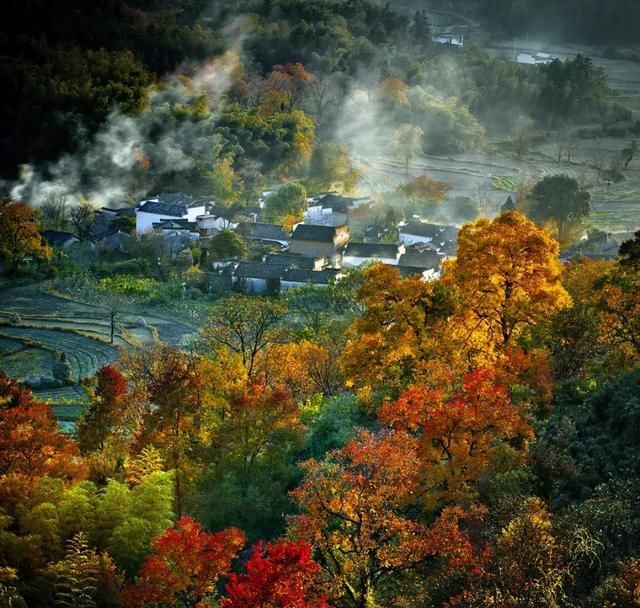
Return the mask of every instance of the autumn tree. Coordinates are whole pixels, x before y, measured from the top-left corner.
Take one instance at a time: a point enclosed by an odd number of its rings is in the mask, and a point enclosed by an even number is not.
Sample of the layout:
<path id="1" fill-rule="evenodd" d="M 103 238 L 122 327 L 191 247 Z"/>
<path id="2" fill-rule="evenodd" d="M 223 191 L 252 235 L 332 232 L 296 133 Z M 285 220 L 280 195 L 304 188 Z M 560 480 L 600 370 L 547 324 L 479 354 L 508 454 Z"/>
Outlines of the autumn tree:
<path id="1" fill-rule="evenodd" d="M 529 608 L 543 606 L 558 608 L 567 605 L 569 586 L 581 560 L 594 559 L 592 540 L 579 529 L 571 542 L 565 542 L 554 528 L 553 518 L 546 505 L 538 498 L 528 498 L 522 505 L 508 525 L 501 530 L 496 539 L 492 563 L 487 569 L 484 584 L 471 589 L 452 605 L 476 607 L 490 605 Z"/>
<path id="2" fill-rule="evenodd" d="M 205 533 L 200 524 L 190 517 L 183 517 L 177 522 L 175 527 L 167 530 L 153 541 L 152 554 L 147 557 L 135 583 L 122 590 L 122 601 L 124 608 L 143 608 L 153 606 L 157 607 L 178 605 L 193 608 L 208 605 L 211 600 L 215 598 L 216 584 L 220 578 L 228 573 L 232 562 L 244 545 L 244 535 L 239 530 L 231 529 L 212 534 Z"/>
<path id="3" fill-rule="evenodd" d="M 623 260 L 598 284 L 599 290 L 595 292 L 596 300 L 596 309 L 601 314 L 600 338 L 617 351 L 616 361 L 623 369 L 632 365 L 637 362 L 640 355 L 640 272 L 632 266 L 631 267 Z"/>
<path id="4" fill-rule="evenodd" d="M 590 608 L 616 608 L 625 606 L 636 608 L 640 603 L 640 560 L 631 558 L 620 565 L 617 575 L 609 577 L 595 590 L 588 604 Z"/>
<path id="5" fill-rule="evenodd" d="M 264 83 L 261 98 L 261 108 L 264 113 L 290 113 L 295 109 L 300 109 L 304 94 L 309 86 L 314 81 L 314 76 L 306 71 L 305 67 L 300 63 L 292 63 L 283 65 L 275 65 Z"/>
<path id="6" fill-rule="evenodd" d="M 18 270 L 21 262 L 27 257 L 31 256 L 40 261 L 46 261 L 50 259 L 52 252 L 51 248 L 44 242 L 39 228 L 36 222 L 37 212 L 29 207 L 24 203 L 5 200 L 0 203 L 0 256 L 6 261 L 9 271 L 14 272 Z"/>
<path id="7" fill-rule="evenodd" d="M 258 356 L 271 344 L 283 341 L 284 335 L 283 321 L 287 310 L 283 304 L 263 298 L 251 298 L 241 295 L 236 295 L 222 301 L 210 311 L 207 323 L 201 333 L 203 348 L 219 358 L 227 353 L 233 353 L 241 358 L 249 376 L 253 375 L 259 371 L 256 367 Z"/>
<path id="8" fill-rule="evenodd" d="M 10 490 L 11 486 L 21 480 L 30 485 L 40 477 L 47 476 L 76 481 L 84 476 L 85 470 L 76 444 L 71 438 L 59 431 L 56 419 L 49 405 L 37 401 L 28 389 L 20 385 L 0 371 L 0 491 L 3 495 Z"/>
<path id="9" fill-rule="evenodd" d="M 456 286 L 462 300 L 464 312 L 462 320 L 471 354 L 478 353 L 491 354 L 495 349 L 499 351 L 535 324 L 546 319 L 561 307 L 569 305 L 571 300 L 561 283 L 561 267 L 558 257 L 558 243 L 518 212 L 508 212 L 491 221 L 484 218 L 473 224 L 466 224 L 459 233 L 457 259 L 445 265 L 445 282 Z"/>
<path id="10" fill-rule="evenodd" d="M 244 479 L 249 480 L 256 461 L 275 452 L 286 449 L 287 444 L 295 441 L 301 430 L 298 420 L 299 408 L 290 398 L 289 392 L 283 387 L 270 388 L 258 380 L 252 380 L 244 387 L 231 395 L 223 410 L 219 412 L 219 422 L 210 431 L 212 438 L 212 448 L 215 453 L 214 460 L 220 462 L 233 458 L 242 465 L 245 472 Z"/>
<path id="11" fill-rule="evenodd" d="M 457 369 L 456 360 L 460 349 L 455 346 L 457 339 L 448 322 L 458 306 L 454 293 L 439 282 L 425 282 L 419 277 L 401 278 L 397 269 L 380 264 L 367 268 L 359 294 L 366 307 L 364 313 L 350 328 L 343 358 L 347 386 L 356 388 L 365 396 L 382 389 L 391 398 L 396 397 L 403 388 L 421 379 L 443 377 L 448 381 L 451 368 Z"/>
<path id="12" fill-rule="evenodd" d="M 376 97 L 385 103 L 392 105 L 408 105 L 409 103 L 406 92 L 408 88 L 408 85 L 397 77 L 391 76 L 381 81 L 376 92 Z"/>
<path id="13" fill-rule="evenodd" d="M 425 508 L 432 508 L 443 503 L 458 502 L 472 498 L 476 493 L 475 485 L 488 474 L 498 454 L 500 460 L 509 460 L 505 452 L 510 452 L 512 464 L 519 464 L 515 446 L 509 443 L 515 440 L 525 440 L 532 437 L 532 431 L 516 407 L 512 405 L 507 389 L 496 381 L 494 371 L 487 369 L 477 369 L 463 377 L 460 387 L 449 391 L 418 386 L 405 391 L 396 402 L 384 404 L 379 411 L 380 420 L 391 427 L 417 436 L 421 481 L 425 489 L 424 500 Z"/>
<path id="14" fill-rule="evenodd" d="M 149 444 L 155 445 L 162 451 L 167 464 L 174 472 L 176 511 L 180 516 L 184 492 L 183 484 L 190 478 L 189 469 L 190 458 L 194 455 L 193 434 L 198 425 L 198 419 L 200 412 L 200 381 L 194 359 L 188 354 L 173 347 L 164 346 L 152 352 L 134 355 L 122 366 L 131 385 L 131 397 L 135 402 L 137 410 L 137 426 L 135 442 L 139 449 Z"/>
<path id="15" fill-rule="evenodd" d="M 123 398 L 127 389 L 126 379 L 113 365 L 104 365 L 97 372 L 95 378 L 95 385 L 89 406 L 77 423 L 77 434 L 80 447 L 85 451 L 101 450 L 104 446 L 106 440 L 117 428 L 122 421 L 125 413 L 125 404 Z"/>
<path id="16" fill-rule="evenodd" d="M 231 574 L 225 588 L 225 596 L 221 601 L 222 608 L 329 608 L 326 600 L 317 590 L 320 567 L 312 558 L 310 546 L 306 543 L 282 540 L 273 544 L 269 543 L 264 547 L 261 541 L 254 547 L 251 556 L 244 567 L 245 574 Z"/>
<path id="17" fill-rule="evenodd" d="M 315 147 L 309 163 L 309 176 L 306 182 L 310 191 L 316 192 L 338 190 L 344 193 L 352 192 L 356 187 L 361 177 L 361 170 L 355 165 L 350 156 L 348 148 L 344 145 L 332 143 L 326 143 Z"/>
<path id="18" fill-rule="evenodd" d="M 379 436 L 363 431 L 340 450 L 331 452 L 323 462 L 311 460 L 303 464 L 305 475 L 304 483 L 292 493 L 303 512 L 291 518 L 290 536 L 311 544 L 328 580 L 331 599 L 341 606 L 359 608 L 387 605 L 385 590 L 403 588 L 395 597 L 396 602 L 411 596 L 410 586 L 397 587 L 408 573 L 418 571 L 427 577 L 435 576 L 443 569 L 453 566 L 452 559 L 461 570 L 476 563 L 477 556 L 473 545 L 461 530 L 461 523 L 467 516 L 459 509 L 445 510 L 430 527 L 406 517 L 419 492 L 418 472 L 420 468 L 416 440 L 407 434 L 391 432 Z"/>

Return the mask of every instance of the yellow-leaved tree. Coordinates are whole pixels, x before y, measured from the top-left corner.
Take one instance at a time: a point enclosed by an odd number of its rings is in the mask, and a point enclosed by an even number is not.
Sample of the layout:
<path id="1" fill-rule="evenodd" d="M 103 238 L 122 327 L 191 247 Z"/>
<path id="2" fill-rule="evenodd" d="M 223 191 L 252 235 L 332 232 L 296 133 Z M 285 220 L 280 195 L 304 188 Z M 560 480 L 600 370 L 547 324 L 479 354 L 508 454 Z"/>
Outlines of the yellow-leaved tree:
<path id="1" fill-rule="evenodd" d="M 470 359 L 487 356 L 492 359 L 505 351 L 517 338 L 534 325 L 549 318 L 558 309 L 571 305 L 571 299 L 561 283 L 562 268 L 558 258 L 559 244 L 519 212 L 509 211 L 492 220 L 484 218 L 461 229 L 458 238 L 457 258 L 445 264 L 444 283 L 455 288 L 462 302 L 461 322 L 465 328 L 466 344 Z"/>

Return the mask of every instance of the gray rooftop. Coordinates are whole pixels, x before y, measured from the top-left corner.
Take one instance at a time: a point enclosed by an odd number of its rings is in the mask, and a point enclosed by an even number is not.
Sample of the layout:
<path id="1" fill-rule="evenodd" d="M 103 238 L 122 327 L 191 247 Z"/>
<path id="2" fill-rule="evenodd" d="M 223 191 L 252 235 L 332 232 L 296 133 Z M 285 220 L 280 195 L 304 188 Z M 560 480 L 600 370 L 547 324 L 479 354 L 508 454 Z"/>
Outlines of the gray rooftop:
<path id="1" fill-rule="evenodd" d="M 237 230 L 238 233 L 248 238 L 268 240 L 281 241 L 287 242 L 290 238 L 280 225 L 272 224 L 247 222 L 243 222 L 238 225 Z"/>
<path id="2" fill-rule="evenodd" d="M 295 229 L 291 237 L 291 240 L 333 243 L 335 237 L 337 232 L 337 227 L 303 224 L 299 224 Z"/>
<path id="3" fill-rule="evenodd" d="M 345 250 L 344 255 L 365 258 L 396 258 L 398 254 L 398 245 L 389 244 L 367 243 L 356 243 L 350 242 Z"/>
<path id="4" fill-rule="evenodd" d="M 328 285 L 330 281 L 338 275 L 339 271 L 332 269 L 327 269 L 320 271 L 298 268 L 288 269 L 282 277 L 283 281 L 298 283 L 309 283 L 317 285 Z"/>

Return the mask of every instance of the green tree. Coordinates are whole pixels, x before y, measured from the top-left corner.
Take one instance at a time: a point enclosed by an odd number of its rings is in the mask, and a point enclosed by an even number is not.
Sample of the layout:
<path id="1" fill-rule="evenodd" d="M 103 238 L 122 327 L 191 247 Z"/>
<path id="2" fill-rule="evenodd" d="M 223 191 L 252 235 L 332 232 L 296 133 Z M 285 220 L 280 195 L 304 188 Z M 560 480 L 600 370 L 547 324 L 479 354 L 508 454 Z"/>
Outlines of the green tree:
<path id="1" fill-rule="evenodd" d="M 281 186 L 267 197 L 265 201 L 265 215 L 270 221 L 279 222 L 288 216 L 293 216 L 300 219 L 307 207 L 307 193 L 305 188 L 302 184 L 295 182 L 290 182 Z"/>
<path id="2" fill-rule="evenodd" d="M 249 254 L 249 248 L 245 240 L 235 232 L 224 228 L 207 242 L 207 249 L 210 255 L 214 259 L 223 259 L 228 258 L 243 259 Z"/>
<path id="3" fill-rule="evenodd" d="M 591 208 L 591 197 L 588 191 L 582 189 L 576 180 L 566 175 L 547 176 L 534 186 L 528 205 L 531 218 L 542 224 L 551 221 L 557 224 L 558 238 L 562 243 L 573 237 L 577 229 L 581 227 L 584 219 L 589 215 Z"/>

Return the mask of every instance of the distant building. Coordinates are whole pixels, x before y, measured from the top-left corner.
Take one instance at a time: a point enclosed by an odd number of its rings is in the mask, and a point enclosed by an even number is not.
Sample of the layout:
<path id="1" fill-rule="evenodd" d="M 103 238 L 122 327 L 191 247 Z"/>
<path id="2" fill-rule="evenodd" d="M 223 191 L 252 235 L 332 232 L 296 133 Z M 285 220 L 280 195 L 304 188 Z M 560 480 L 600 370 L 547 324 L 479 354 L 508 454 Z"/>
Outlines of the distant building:
<path id="1" fill-rule="evenodd" d="M 43 230 L 42 236 L 50 247 L 65 249 L 75 243 L 79 242 L 80 239 L 74 234 L 66 231 L 48 230 Z"/>
<path id="2" fill-rule="evenodd" d="M 280 285 L 281 292 L 289 289 L 302 286 L 308 284 L 318 287 L 328 287 L 331 281 L 340 277 L 340 271 L 333 269 L 326 269 L 318 271 L 301 268 L 291 268 L 286 271 L 282 277 Z"/>
<path id="3" fill-rule="evenodd" d="M 407 246 L 419 244 L 431 244 L 433 249 L 439 252 L 441 251 L 449 255 L 455 254 L 458 230 L 455 226 L 432 224 L 420 222 L 411 222 L 399 228 L 399 239 Z"/>
<path id="4" fill-rule="evenodd" d="M 414 268 L 418 269 L 438 271 L 445 257 L 445 255 L 427 247 L 421 247 L 418 245 L 407 248 L 405 253 L 400 258 L 398 265 L 402 268 Z"/>
<path id="5" fill-rule="evenodd" d="M 233 223 L 228 219 L 219 215 L 209 214 L 197 216 L 196 223 L 200 238 L 206 238 L 214 236 L 222 230 L 227 229 L 231 230 L 237 227 L 238 224 Z"/>
<path id="6" fill-rule="evenodd" d="M 404 244 L 394 244 L 360 243 L 354 243 L 350 242 L 343 253 L 342 264 L 345 268 L 354 267 L 358 267 L 366 263 L 379 262 L 394 266 L 397 265 L 402 256 L 405 252 L 405 248 Z"/>
<path id="7" fill-rule="evenodd" d="M 267 264 L 273 264 L 285 266 L 292 268 L 296 268 L 319 271 L 324 269 L 330 264 L 330 260 L 324 256 L 314 257 L 310 257 L 285 253 L 275 253 L 273 254 L 268 254 L 263 258 L 263 262 Z"/>
<path id="8" fill-rule="evenodd" d="M 385 226 L 377 224 L 372 224 L 364 227 L 363 232 L 363 241 L 366 243 L 377 243 L 388 233 L 388 229 Z"/>
<path id="9" fill-rule="evenodd" d="M 309 199 L 309 205 L 304 215 L 304 223 L 311 225 L 336 226 L 347 225 L 355 217 L 366 215 L 370 211 L 372 202 L 371 197 L 346 197 L 333 193 L 323 193 Z"/>
<path id="10" fill-rule="evenodd" d="M 443 33 L 432 37 L 432 41 L 438 44 L 447 45 L 453 47 L 460 48 L 464 46 L 464 36 L 458 35 L 451 33 Z"/>
<path id="11" fill-rule="evenodd" d="M 165 220 L 186 220 L 190 222 L 195 222 L 197 217 L 206 214 L 213 205 L 211 200 L 195 199 L 189 195 L 181 194 L 166 194 L 141 201 L 135 209 L 136 219 L 136 234 L 143 234 L 153 230 L 153 224 Z"/>
<path id="12" fill-rule="evenodd" d="M 314 257 L 326 256 L 331 259 L 333 265 L 336 265 L 343 250 L 349 240 L 349 234 L 348 227 L 344 225 L 335 227 L 329 226 L 298 224 L 295 229 L 290 239 L 290 253 Z"/>
<path id="13" fill-rule="evenodd" d="M 280 225 L 254 222 L 240 222 L 236 228 L 237 233 L 244 237 L 250 244 L 255 246 L 266 245 L 273 245 L 277 246 L 281 249 L 287 249 L 289 246 L 289 236 Z"/>
<path id="14" fill-rule="evenodd" d="M 547 65 L 553 62 L 557 58 L 547 53 L 537 52 L 538 53 L 524 52 L 516 52 L 516 63 L 523 65 Z"/>

